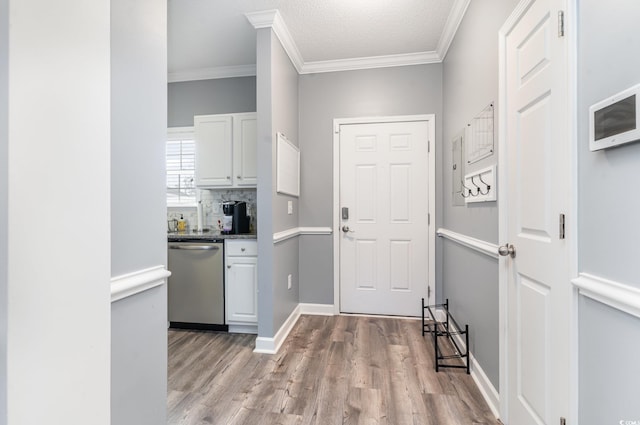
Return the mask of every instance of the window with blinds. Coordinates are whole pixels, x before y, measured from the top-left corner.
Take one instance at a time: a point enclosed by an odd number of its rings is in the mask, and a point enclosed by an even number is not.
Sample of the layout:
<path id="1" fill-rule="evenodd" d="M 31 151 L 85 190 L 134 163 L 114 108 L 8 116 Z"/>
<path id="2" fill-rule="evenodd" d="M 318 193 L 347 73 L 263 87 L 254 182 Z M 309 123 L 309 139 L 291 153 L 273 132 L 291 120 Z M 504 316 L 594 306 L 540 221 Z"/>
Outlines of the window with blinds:
<path id="1" fill-rule="evenodd" d="M 166 144 L 167 196 L 167 206 L 196 206 L 195 171 L 195 150 L 194 131 L 193 127 L 177 127 L 168 129 L 168 135 Z"/>

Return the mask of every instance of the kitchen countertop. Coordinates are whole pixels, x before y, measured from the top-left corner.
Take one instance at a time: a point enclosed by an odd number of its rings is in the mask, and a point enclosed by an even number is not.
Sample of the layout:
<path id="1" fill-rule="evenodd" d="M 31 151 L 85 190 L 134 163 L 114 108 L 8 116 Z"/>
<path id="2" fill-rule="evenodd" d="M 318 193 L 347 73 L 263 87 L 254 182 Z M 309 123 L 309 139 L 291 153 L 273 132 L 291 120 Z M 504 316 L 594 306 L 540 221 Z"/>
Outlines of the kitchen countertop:
<path id="1" fill-rule="evenodd" d="M 221 234 L 218 230 L 213 232 L 172 232 L 168 233 L 168 241 L 178 241 L 186 239 L 194 239 L 206 241 L 206 240 L 219 239 L 256 239 L 257 237 L 256 233 L 242 234 Z"/>

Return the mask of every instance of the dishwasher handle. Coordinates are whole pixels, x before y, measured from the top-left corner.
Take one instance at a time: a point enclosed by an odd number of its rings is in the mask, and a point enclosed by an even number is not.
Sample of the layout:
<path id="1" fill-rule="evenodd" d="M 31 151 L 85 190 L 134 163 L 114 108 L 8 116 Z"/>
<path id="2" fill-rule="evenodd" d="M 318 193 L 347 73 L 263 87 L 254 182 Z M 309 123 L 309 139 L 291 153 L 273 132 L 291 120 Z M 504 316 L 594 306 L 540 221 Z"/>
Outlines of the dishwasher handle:
<path id="1" fill-rule="evenodd" d="M 169 249 L 193 250 L 219 250 L 220 248 L 219 246 L 211 245 L 169 245 Z"/>

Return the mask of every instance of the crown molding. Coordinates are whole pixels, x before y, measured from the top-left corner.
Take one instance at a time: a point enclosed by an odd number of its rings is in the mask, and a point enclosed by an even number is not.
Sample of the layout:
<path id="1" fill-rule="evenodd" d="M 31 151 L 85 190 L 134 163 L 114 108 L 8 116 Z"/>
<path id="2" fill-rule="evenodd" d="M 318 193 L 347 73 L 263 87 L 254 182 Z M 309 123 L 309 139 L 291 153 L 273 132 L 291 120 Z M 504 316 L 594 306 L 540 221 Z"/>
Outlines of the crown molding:
<path id="1" fill-rule="evenodd" d="M 284 49 L 298 72 L 301 73 L 304 63 L 304 61 L 294 40 L 287 27 L 278 10 L 270 10 L 244 14 L 255 29 L 271 28 L 280 41 Z"/>
<path id="2" fill-rule="evenodd" d="M 256 67 L 255 63 L 250 65 L 229 66 L 195 69 L 168 73 L 168 83 L 202 80 L 252 76 L 256 76 Z"/>
<path id="3" fill-rule="evenodd" d="M 449 48 L 461 23 L 470 3 L 470 0 L 456 0 L 449 14 L 437 46 L 436 51 L 441 61 L 444 61 Z"/>
<path id="4" fill-rule="evenodd" d="M 415 53 L 391 55 L 346 59 L 309 62 L 303 64 L 301 74 L 307 74 L 356 70 L 390 67 L 415 65 L 436 63 L 440 63 L 441 60 L 436 52 L 419 52 Z"/>
<path id="5" fill-rule="evenodd" d="M 435 51 L 368 57 L 321 61 L 305 62 L 296 44 L 283 19 L 277 9 L 249 13 L 245 14 L 246 18 L 255 29 L 271 28 L 279 40 L 294 66 L 299 74 L 308 74 L 347 71 L 367 69 L 439 63 L 443 61 L 468 8 L 471 0 L 456 0 L 450 12 Z M 177 82 L 249 76 L 256 76 L 256 65 L 234 66 L 198 69 L 169 73 L 167 82 Z"/>

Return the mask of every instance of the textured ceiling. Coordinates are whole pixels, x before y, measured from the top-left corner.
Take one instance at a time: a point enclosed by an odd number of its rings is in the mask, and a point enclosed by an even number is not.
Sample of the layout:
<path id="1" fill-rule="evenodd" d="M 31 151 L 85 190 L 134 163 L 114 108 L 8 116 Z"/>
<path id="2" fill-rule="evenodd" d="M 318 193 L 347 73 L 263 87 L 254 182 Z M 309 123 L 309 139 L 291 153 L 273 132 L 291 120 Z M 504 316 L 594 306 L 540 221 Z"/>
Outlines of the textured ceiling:
<path id="1" fill-rule="evenodd" d="M 245 13 L 274 9 L 278 9 L 296 44 L 304 62 L 314 62 L 435 51 L 455 0 L 168 0 L 168 49 L 169 73 L 226 67 L 242 66 L 256 64 L 255 30 L 245 17 Z"/>

